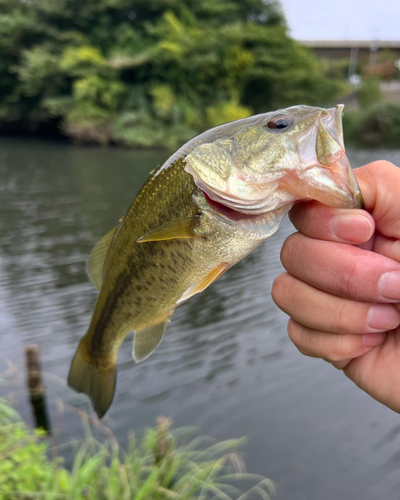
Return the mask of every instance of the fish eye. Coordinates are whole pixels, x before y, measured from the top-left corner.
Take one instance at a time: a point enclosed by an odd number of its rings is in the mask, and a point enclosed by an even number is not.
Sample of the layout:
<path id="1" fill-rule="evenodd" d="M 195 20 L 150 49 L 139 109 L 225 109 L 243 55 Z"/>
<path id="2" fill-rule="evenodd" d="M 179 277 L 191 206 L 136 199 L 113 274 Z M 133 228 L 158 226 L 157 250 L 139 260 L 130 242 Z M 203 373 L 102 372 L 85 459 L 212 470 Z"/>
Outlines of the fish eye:
<path id="1" fill-rule="evenodd" d="M 278 115 L 270 119 L 267 124 L 267 129 L 268 127 L 271 131 L 272 130 L 282 131 L 290 127 L 293 121 L 290 116 L 284 115 Z"/>

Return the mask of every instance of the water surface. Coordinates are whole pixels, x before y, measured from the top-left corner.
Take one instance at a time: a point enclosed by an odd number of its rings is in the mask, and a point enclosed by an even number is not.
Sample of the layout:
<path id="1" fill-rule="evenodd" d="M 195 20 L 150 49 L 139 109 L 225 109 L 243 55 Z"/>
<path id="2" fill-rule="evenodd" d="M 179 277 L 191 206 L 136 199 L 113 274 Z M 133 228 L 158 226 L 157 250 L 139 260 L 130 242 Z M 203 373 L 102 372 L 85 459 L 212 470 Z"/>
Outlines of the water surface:
<path id="1" fill-rule="evenodd" d="M 398 500 L 400 488 L 400 417 L 365 395 L 340 373 L 322 361 L 301 356 L 286 335 L 286 317 L 272 302 L 270 291 L 273 280 L 282 270 L 278 255 L 283 241 L 294 230 L 287 218 L 276 234 L 204 292 L 177 309 L 162 344 L 145 363 L 135 365 L 131 356 L 132 337 L 128 337 L 120 351 L 118 382 L 115 400 L 105 420 L 123 442 L 131 430 L 139 431 L 152 424 L 159 414 L 171 416 L 177 426 L 198 425 L 204 433 L 219 439 L 247 436 L 246 461 L 249 470 L 271 478 L 278 484 L 279 498 L 287 500 L 385 499 Z M 152 169 L 165 159 L 165 153 L 78 147 L 40 141 L 0 139 L 0 373 L 6 368 L 6 360 L 10 360 L 23 370 L 23 345 L 37 343 L 41 349 L 53 423 L 69 437 L 78 434 L 77 421 L 69 407 L 89 408 L 85 398 L 74 393 L 65 384 L 71 358 L 89 322 L 96 295 L 85 273 L 85 262 L 96 241 L 118 222 Z M 383 157 L 400 165 L 400 151 L 349 151 L 353 167 Z M 26 394 L 21 390 L 15 397 L 19 409 L 29 418 Z"/>

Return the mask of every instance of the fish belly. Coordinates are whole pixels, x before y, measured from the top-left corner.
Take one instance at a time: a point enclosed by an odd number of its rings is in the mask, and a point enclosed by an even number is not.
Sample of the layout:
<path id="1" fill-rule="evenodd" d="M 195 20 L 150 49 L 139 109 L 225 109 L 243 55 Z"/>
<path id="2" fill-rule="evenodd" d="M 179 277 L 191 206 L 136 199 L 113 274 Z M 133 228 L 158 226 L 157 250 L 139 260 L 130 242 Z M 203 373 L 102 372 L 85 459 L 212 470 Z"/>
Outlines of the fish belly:
<path id="1" fill-rule="evenodd" d="M 214 238 L 180 239 L 165 241 L 147 242 L 142 245 L 146 253 L 141 262 L 137 261 L 131 270 L 128 285 L 120 296 L 111 315 L 110 327 L 112 331 L 106 332 L 112 337 L 117 335 L 123 339 L 130 331 L 142 329 L 148 325 L 155 323 L 172 314 L 173 310 L 181 303 L 190 297 L 190 290 L 200 286 L 197 293 L 210 284 L 213 280 L 208 283 L 207 279 L 216 270 L 221 269 L 222 272 L 216 275 L 215 279 L 253 250 L 261 242 L 247 238 L 242 238 L 219 230 Z M 207 284 L 204 288 L 200 288 L 202 283 Z"/>

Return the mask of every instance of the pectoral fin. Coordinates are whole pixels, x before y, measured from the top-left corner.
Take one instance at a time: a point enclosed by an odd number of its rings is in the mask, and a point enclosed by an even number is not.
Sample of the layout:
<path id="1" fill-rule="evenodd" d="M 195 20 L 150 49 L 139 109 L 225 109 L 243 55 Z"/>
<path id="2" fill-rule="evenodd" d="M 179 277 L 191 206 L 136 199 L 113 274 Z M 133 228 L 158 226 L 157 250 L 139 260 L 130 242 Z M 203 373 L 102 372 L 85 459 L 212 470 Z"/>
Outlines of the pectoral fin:
<path id="1" fill-rule="evenodd" d="M 142 243 L 150 241 L 155 241 L 175 239 L 197 238 L 202 236 L 198 234 L 195 231 L 200 221 L 200 216 L 197 215 L 189 217 L 170 221 L 152 230 L 137 240 L 138 243 Z"/>
<path id="2" fill-rule="evenodd" d="M 134 331 L 133 357 L 137 363 L 147 358 L 160 343 L 164 335 L 167 326 L 170 320 L 172 313 L 159 322 L 141 330 Z"/>
<path id="3" fill-rule="evenodd" d="M 196 284 L 188 288 L 177 303 L 177 305 L 181 304 L 187 300 L 194 295 L 200 293 L 206 289 L 209 285 L 215 281 L 225 272 L 229 269 L 230 265 L 226 263 L 223 263 L 215 269 L 210 272 L 203 280 Z"/>
<path id="4" fill-rule="evenodd" d="M 108 251 L 119 225 L 117 225 L 112 229 L 102 238 L 98 242 L 95 246 L 91 253 L 87 262 L 86 270 L 89 277 L 94 286 L 98 289 L 100 289 L 102 282 L 103 272 Z"/>

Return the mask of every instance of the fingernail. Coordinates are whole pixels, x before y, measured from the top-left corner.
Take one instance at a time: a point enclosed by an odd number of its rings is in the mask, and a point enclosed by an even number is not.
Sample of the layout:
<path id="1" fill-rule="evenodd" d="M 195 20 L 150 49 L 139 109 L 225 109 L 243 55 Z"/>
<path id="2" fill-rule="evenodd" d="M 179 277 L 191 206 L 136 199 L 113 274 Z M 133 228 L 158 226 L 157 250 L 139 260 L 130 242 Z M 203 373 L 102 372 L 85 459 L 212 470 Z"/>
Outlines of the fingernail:
<path id="1" fill-rule="evenodd" d="M 346 214 L 341 214 L 343 215 L 335 216 L 332 220 L 332 229 L 334 233 L 338 238 L 351 242 L 365 242 L 372 236 L 373 228 L 371 221 L 364 216 L 360 215 Z"/>
<path id="2" fill-rule="evenodd" d="M 386 333 L 385 332 L 381 332 L 379 333 L 368 333 L 363 335 L 363 346 L 366 347 L 374 347 L 382 344 L 384 341 L 386 337 Z"/>
<path id="3" fill-rule="evenodd" d="M 398 301 L 400 298 L 400 271 L 391 271 L 382 275 L 379 280 L 378 285 L 380 295 L 384 298 Z"/>
<path id="4" fill-rule="evenodd" d="M 400 314 L 398 310 L 394 306 L 379 304 L 375 304 L 370 307 L 367 317 L 367 327 L 378 330 L 390 330 L 395 328 L 399 325 L 400 319 Z"/>

